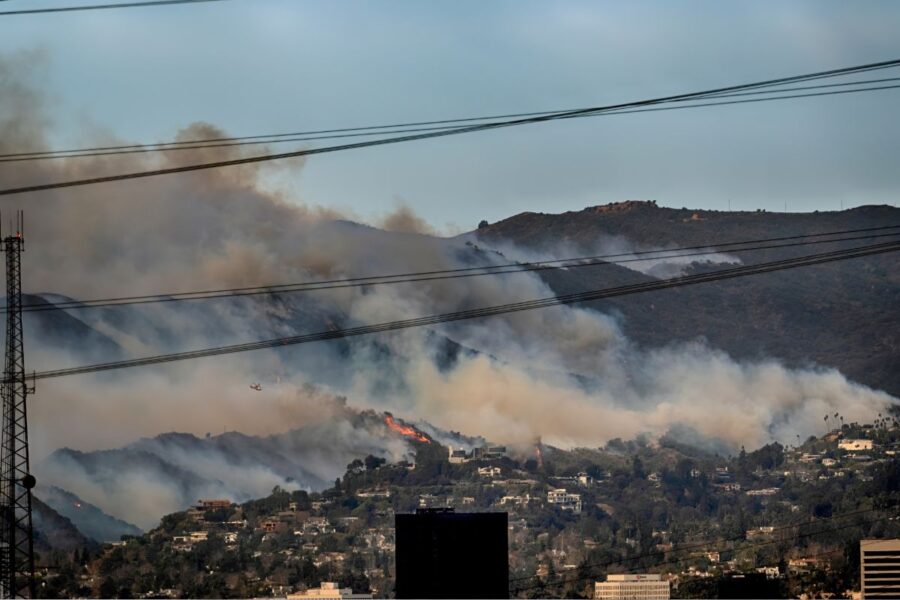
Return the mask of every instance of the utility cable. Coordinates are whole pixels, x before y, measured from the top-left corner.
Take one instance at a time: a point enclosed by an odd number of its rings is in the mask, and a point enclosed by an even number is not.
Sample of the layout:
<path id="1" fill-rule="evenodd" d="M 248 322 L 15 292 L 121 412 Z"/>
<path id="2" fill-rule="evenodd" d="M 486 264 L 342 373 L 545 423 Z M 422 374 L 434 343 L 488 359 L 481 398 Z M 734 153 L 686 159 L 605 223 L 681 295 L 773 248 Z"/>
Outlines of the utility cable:
<path id="1" fill-rule="evenodd" d="M 69 158 L 75 158 L 216 148 L 355 137 L 453 129 L 458 126 L 440 126 L 420 127 L 435 124 L 495 120 L 503 118 L 533 116 L 567 112 L 558 110 L 485 117 L 476 117 L 417 123 L 312 131 L 233 137 L 227 137 L 145 144 L 94 147 L 75 149 L 25 152 L 0 154 L 0 163 Z M 857 81 L 748 92 L 738 92 L 730 94 L 711 95 L 707 98 L 726 98 L 764 94 L 769 95 L 791 92 L 900 81 L 899 77 Z M 638 111 L 598 112 L 586 116 L 599 116 L 611 114 L 625 114 Z M 841 93 L 882 89 L 889 89 L 893 86 L 849 90 Z M 721 103 L 691 105 L 679 108 L 691 108 L 722 105 Z M 781 96 L 773 96 L 764 100 L 777 100 Z M 676 107 L 665 107 L 670 110 Z"/>
<path id="2" fill-rule="evenodd" d="M 816 240 L 807 239 L 835 234 L 809 234 L 756 241 L 736 242 L 662 250 L 652 250 L 521 263 L 511 263 L 390 275 L 324 280 L 273 285 L 123 297 L 22 304 L 22 312 L 42 312 L 60 310 L 72 310 L 227 298 L 262 295 L 273 295 L 380 285 L 423 282 L 497 275 L 516 274 L 617 264 L 697 257 L 725 252 L 734 253 L 882 238 L 900 236 L 900 232 L 874 234 Z M 844 231 L 838 234 L 896 229 L 900 229 L 900 225 Z M 771 241 L 802 239 L 806 241 L 772 244 Z M 766 244 L 737 248 L 732 246 L 752 244 L 760 242 Z M 0 308 L 0 314 L 7 312 L 7 308 Z M 683 251 L 704 248 L 694 252 Z"/>
<path id="3" fill-rule="evenodd" d="M 32 374 L 34 380 L 152 365 L 271 348 L 276 348 L 307 343 L 345 338 L 500 315 L 554 306 L 567 305 L 650 291 L 674 288 L 790 269 L 892 252 L 900 251 L 900 242 L 888 242 L 841 250 L 684 276 L 611 288 L 561 295 L 538 299 L 369 325 L 340 329 L 217 347 L 39 372 Z"/>
<path id="4" fill-rule="evenodd" d="M 148 7 L 170 5 L 202 3 L 215 2 L 220 2 L 226 0 L 150 0 L 141 2 L 132 2 L 113 4 L 86 5 L 58 7 L 53 7 L 34 9 L 24 9 L 5 11 L 0 12 L 0 16 L 7 16 L 31 14 L 54 13 L 82 11 L 106 9 Z"/>
<path id="5" fill-rule="evenodd" d="M 420 133 L 296 151 L 185 165 L 174 167 L 41 184 L 12 188 L 0 189 L 0 195 L 8 195 L 150 177 L 262 162 L 405 142 L 422 140 L 461 134 L 545 122 L 620 109 L 639 108 L 679 100 L 696 99 L 711 95 L 747 90 L 784 83 L 792 83 L 817 78 L 830 77 L 899 66 L 900 59 L 864 65 L 714 89 L 651 99 L 576 110 L 539 116 L 466 126 L 449 130 Z M 732 100 L 728 103 L 756 102 L 763 99 Z M 852 90 L 842 90 L 838 92 L 819 92 L 814 95 L 824 95 L 848 92 Z M 777 99 L 788 98 L 783 96 Z"/>

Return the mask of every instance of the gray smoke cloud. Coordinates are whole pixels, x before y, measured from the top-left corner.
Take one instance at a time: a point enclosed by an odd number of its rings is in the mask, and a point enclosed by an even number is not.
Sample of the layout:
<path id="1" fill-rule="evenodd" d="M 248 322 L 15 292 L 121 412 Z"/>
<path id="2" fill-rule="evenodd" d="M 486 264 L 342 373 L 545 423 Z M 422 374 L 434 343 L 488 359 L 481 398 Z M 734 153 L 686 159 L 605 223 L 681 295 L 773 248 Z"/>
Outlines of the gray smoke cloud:
<path id="1" fill-rule="evenodd" d="M 634 348 L 615 317 L 573 305 L 360 340 L 217 358 L 111 374 L 41 382 L 30 406 L 36 459 L 64 446 L 85 451 L 119 447 L 169 430 L 194 433 L 232 431 L 267 436 L 336 419 L 331 398 L 343 394 L 353 406 L 374 408 L 509 445 L 542 441 L 562 447 L 599 446 L 614 437 L 661 436 L 674 427 L 687 428 L 728 448 L 756 447 L 773 439 L 786 442 L 821 431 L 822 414 L 839 411 L 850 421 L 867 421 L 897 400 L 849 381 L 835 370 L 785 368 L 773 360 L 741 363 L 699 342 L 649 350 Z M 267 168 L 303 168 L 297 159 L 275 167 L 255 165 L 106 185 L 58 190 L 0 200 L 0 210 L 26 209 L 25 287 L 29 291 L 85 298 L 207 289 L 452 268 L 538 258 L 514 247 L 502 247 L 503 255 L 466 245 L 467 237 L 441 239 L 406 205 L 380 221 L 390 232 L 349 222 L 346 216 L 264 183 Z M 465 309 L 554 295 L 538 274 L 511 275 L 198 303 L 167 304 L 100 311 L 31 314 L 26 317 L 28 369 L 43 370 L 116 357 L 155 354 Z M 184 507 L 185 493 L 164 479 L 125 471 L 114 485 L 96 486 L 97 477 L 59 461 L 39 475 L 114 514 L 146 526 L 164 512 Z M 46 148 L 52 125 L 40 94 L 27 82 L 40 68 L 38 56 L 0 61 L 0 153 Z M 223 148 L 202 151 L 0 164 L 4 187 L 241 156 L 246 150 Z M 255 463 L 236 468 L 230 458 L 215 454 L 191 457 L 157 449 L 171 464 L 206 475 L 214 484 L 206 491 L 244 497 L 263 494 L 275 484 L 289 484 L 286 476 Z M 381 454 L 396 458 L 409 450 L 403 441 L 370 440 L 357 428 L 346 426 L 319 440 L 337 459 L 326 460 L 308 448 L 299 468 L 310 477 L 293 485 L 319 485 L 342 473 L 346 457 L 382 446 Z M 670 275 L 686 266 L 680 261 L 660 261 L 634 267 L 652 275 Z M 209 124 L 194 124 L 182 131 L 182 139 L 227 135 Z M 625 239 L 597 240 L 597 252 L 636 251 Z M 86 145 L 124 142 L 108 132 L 84 141 Z M 109 343 L 101 350 L 86 340 L 87 331 Z M 574 250 L 561 245 L 552 252 L 563 257 Z M 450 340 L 463 347 L 449 359 Z M 721 263 L 737 260 L 724 254 L 710 259 Z M 248 387 L 260 381 L 261 393 Z"/>

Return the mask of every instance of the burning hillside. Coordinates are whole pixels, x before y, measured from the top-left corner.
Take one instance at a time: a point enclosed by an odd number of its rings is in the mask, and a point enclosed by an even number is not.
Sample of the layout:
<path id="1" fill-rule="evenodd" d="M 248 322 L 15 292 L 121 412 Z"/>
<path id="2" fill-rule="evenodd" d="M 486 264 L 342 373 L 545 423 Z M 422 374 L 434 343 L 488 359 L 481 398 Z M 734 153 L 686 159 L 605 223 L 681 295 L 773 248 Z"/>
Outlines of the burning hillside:
<path id="1" fill-rule="evenodd" d="M 385 417 L 384 421 L 388 428 L 404 436 L 423 443 L 430 443 L 430 439 L 422 433 L 417 430 L 413 427 L 408 425 L 398 423 L 390 413 L 385 413 Z"/>

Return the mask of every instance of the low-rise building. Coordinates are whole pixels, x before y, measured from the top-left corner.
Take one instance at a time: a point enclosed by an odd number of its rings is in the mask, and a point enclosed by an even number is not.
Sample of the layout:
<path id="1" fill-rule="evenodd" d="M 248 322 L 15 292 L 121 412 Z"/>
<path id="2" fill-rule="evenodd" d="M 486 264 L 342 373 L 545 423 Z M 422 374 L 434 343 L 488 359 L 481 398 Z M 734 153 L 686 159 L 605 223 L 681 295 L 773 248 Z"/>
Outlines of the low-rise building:
<path id="1" fill-rule="evenodd" d="M 455 450 L 451 447 L 448 450 L 448 459 L 451 464 L 461 464 L 467 462 L 469 458 L 465 450 L 461 449 Z"/>
<path id="2" fill-rule="evenodd" d="M 570 493 L 564 488 L 557 488 L 548 490 L 547 499 L 548 503 L 555 505 L 564 510 L 570 510 L 577 514 L 581 512 L 582 506 L 581 495 L 576 493 Z"/>
<path id="3" fill-rule="evenodd" d="M 233 504 L 230 500 L 226 499 L 199 499 L 197 504 L 197 508 L 211 510 L 209 509 L 226 508 L 231 508 Z"/>
<path id="4" fill-rule="evenodd" d="M 714 486 L 726 492 L 741 492 L 741 484 L 734 482 L 729 483 L 719 484 L 714 484 Z"/>
<path id="5" fill-rule="evenodd" d="M 839 441 L 838 446 L 841 450 L 852 452 L 863 451 L 869 451 L 873 450 L 873 441 L 869 439 L 844 439 Z"/>
<path id="6" fill-rule="evenodd" d="M 605 582 L 595 582 L 594 598 L 602 600 L 670 600 L 670 583 L 658 574 L 616 574 L 608 575 Z"/>
<path id="7" fill-rule="evenodd" d="M 260 522 L 258 529 L 266 533 L 275 533 L 285 531 L 288 529 L 288 524 L 277 519 L 266 519 Z"/>
<path id="8" fill-rule="evenodd" d="M 773 526 L 761 526 L 756 528 L 747 530 L 745 533 L 747 539 L 751 539 L 761 537 L 770 536 L 774 533 L 775 529 Z"/>
<path id="9" fill-rule="evenodd" d="M 372 594 L 354 593 L 351 588 L 340 588 L 337 583 L 331 582 L 322 582 L 319 588 L 315 588 L 300 592 L 291 593 L 287 595 L 287 600 L 301 600 L 306 599 L 329 600 L 369 600 L 373 598 Z"/>
<path id="10" fill-rule="evenodd" d="M 532 499 L 531 495 L 527 493 L 522 495 L 507 495 L 500 498 L 499 503 L 501 505 L 510 505 L 508 504 L 524 506 L 528 504 Z"/>
<path id="11" fill-rule="evenodd" d="M 477 460 L 489 460 L 503 458 L 506 453 L 506 447 L 502 446 L 485 445 L 473 449 L 471 458 Z"/>
<path id="12" fill-rule="evenodd" d="M 494 466 L 489 466 L 487 467 L 479 467 L 477 471 L 479 476 L 487 477 L 491 477 L 491 478 L 500 476 L 501 472 L 501 468 Z"/>
<path id="13" fill-rule="evenodd" d="M 378 489 L 361 490 L 356 493 L 357 497 L 364 498 L 390 498 L 391 494 L 390 490 L 386 488 L 376 488 Z"/>
<path id="14" fill-rule="evenodd" d="M 765 488 L 753 490 L 748 490 L 744 493 L 749 496 L 770 496 L 776 494 L 780 491 L 779 488 L 772 487 L 768 488 Z"/>
<path id="15" fill-rule="evenodd" d="M 780 571 L 778 566 L 767 566 L 763 567 L 758 567 L 756 570 L 758 573 L 765 574 L 767 579 L 776 579 L 780 577 Z"/>
<path id="16" fill-rule="evenodd" d="M 788 560 L 788 571 L 794 573 L 801 573 L 810 571 L 819 568 L 821 561 L 820 557 L 801 557 L 797 558 L 793 558 Z"/>

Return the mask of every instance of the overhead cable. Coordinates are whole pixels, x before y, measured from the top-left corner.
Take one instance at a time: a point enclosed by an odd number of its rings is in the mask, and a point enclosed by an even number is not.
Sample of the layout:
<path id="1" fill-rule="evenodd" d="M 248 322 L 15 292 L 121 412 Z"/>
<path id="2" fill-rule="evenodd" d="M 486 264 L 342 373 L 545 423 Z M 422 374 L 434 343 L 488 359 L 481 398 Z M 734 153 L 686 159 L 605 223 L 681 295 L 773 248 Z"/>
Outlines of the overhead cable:
<path id="1" fill-rule="evenodd" d="M 433 126 L 437 124 L 495 120 L 503 118 L 547 115 L 566 111 L 557 110 L 484 117 L 475 117 L 426 122 L 325 130 L 188 140 L 150 144 L 139 144 L 93 147 L 74 149 L 23 152 L 0 154 L 0 163 L 55 159 L 74 158 L 190 150 L 319 140 L 323 140 L 391 134 L 457 129 L 457 125 Z M 899 77 L 848 82 L 724 94 L 711 94 L 705 98 L 726 98 L 765 94 L 771 96 L 761 100 L 775 100 L 783 97 L 773 95 L 789 92 L 900 81 Z M 724 103 L 706 103 L 675 107 L 668 106 L 657 110 L 672 110 L 676 108 L 695 108 L 707 106 L 717 106 Z M 842 91 L 836 93 L 844 93 L 891 89 L 898 86 L 881 86 Z M 598 116 L 646 111 L 598 111 L 587 116 Z M 808 97 L 804 94 L 785 98 Z"/>
<path id="2" fill-rule="evenodd" d="M 74 310 L 136 305 L 263 295 L 274 295 L 369 286 L 424 282 L 495 275 L 516 274 L 651 261 L 699 257 L 726 252 L 734 254 L 745 252 L 893 237 L 900 235 L 900 231 L 885 233 L 811 240 L 808 238 L 900 229 L 900 225 L 894 225 L 816 234 L 808 234 L 739 242 L 729 242 L 669 249 L 640 251 L 529 262 L 520 262 L 398 274 L 300 282 L 295 283 L 149 295 L 115 297 L 55 302 L 25 303 L 22 307 L 22 312 L 42 312 L 60 310 Z M 771 243 L 785 240 L 804 240 L 785 243 Z M 0 308 L 0 313 L 6 313 L 6 308 Z"/>
<path id="3" fill-rule="evenodd" d="M 332 340 L 494 316 L 555 306 L 574 304 L 650 291 L 655 291 L 815 265 L 892 252 L 900 251 L 900 242 L 886 242 L 847 249 L 725 269 L 720 269 L 702 273 L 611 288 L 554 296 L 545 298 L 395 321 L 272 339 L 161 355 L 38 372 L 33 375 L 34 380 L 137 367 L 265 349 L 269 349 L 314 342 Z"/>
<path id="4" fill-rule="evenodd" d="M 0 16 L 6 16 L 47 13 L 55 13 L 109 9 L 165 6 L 166 5 L 192 4 L 199 3 L 220 2 L 226 0 L 149 0 L 138 2 L 128 2 L 112 4 L 79 5 L 55 7 L 51 7 L 0 11 Z"/>
<path id="5" fill-rule="evenodd" d="M 9 195 L 120 181 L 262 162 L 421 140 L 530 124 L 587 116 L 595 113 L 645 107 L 668 102 L 702 98 L 708 96 L 822 78 L 895 67 L 900 65 L 900 59 L 758 82 L 651 99 L 561 112 L 525 118 L 478 124 L 446 130 L 418 133 L 340 145 L 306 149 L 283 153 L 269 154 L 150 170 L 132 172 L 11 188 L 0 189 L 0 195 Z M 829 95 L 850 92 L 854 90 L 842 90 L 834 92 L 822 92 L 794 97 Z M 745 100 L 734 100 L 715 104 L 732 104 L 764 100 L 756 98 Z M 891 89 L 892 86 L 883 86 L 876 89 Z M 792 96 L 782 96 L 775 99 L 786 99 Z"/>

